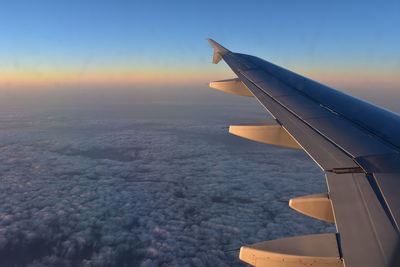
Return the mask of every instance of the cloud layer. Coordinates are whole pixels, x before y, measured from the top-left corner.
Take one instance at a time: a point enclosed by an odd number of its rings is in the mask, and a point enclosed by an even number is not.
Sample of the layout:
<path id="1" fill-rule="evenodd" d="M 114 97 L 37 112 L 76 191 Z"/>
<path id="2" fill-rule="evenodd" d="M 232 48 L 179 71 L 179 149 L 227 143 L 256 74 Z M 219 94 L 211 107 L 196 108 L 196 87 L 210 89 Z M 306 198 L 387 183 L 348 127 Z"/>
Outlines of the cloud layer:
<path id="1" fill-rule="evenodd" d="M 0 180 L 0 258 L 4 266 L 244 266 L 237 258 L 239 246 L 267 240 L 295 235 L 335 231 L 332 225 L 311 219 L 290 210 L 287 201 L 292 197 L 326 191 L 323 175 L 309 158 L 302 152 L 249 142 L 227 134 L 225 127 L 233 107 L 215 116 L 192 119 L 181 115 L 189 109 L 183 107 L 174 113 L 181 116 L 165 116 L 161 113 L 146 117 L 137 114 L 137 110 L 110 113 L 106 110 L 70 110 L 38 112 L 34 113 L 20 110 L 8 110 L 0 112 Z"/>

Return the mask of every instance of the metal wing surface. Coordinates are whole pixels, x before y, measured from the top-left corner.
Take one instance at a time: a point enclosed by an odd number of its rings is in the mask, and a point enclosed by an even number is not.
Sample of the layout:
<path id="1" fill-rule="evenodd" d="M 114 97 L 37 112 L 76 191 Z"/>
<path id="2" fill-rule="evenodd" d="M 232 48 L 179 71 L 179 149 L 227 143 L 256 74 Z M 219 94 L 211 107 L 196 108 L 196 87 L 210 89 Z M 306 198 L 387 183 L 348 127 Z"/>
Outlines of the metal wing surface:
<path id="1" fill-rule="evenodd" d="M 302 149 L 325 171 L 329 192 L 291 199 L 289 205 L 294 209 L 309 216 L 336 223 L 337 233 L 304 236 L 268 241 L 241 247 L 240 258 L 246 262 L 256 266 L 307 266 L 390 267 L 400 266 L 400 240 L 399 236 L 400 214 L 400 116 L 394 113 L 316 82 L 256 57 L 232 52 L 210 39 L 208 40 L 214 49 L 213 63 L 218 63 L 222 58 L 238 77 L 233 79 L 213 82 L 209 85 L 216 89 L 243 96 L 254 96 L 269 112 L 275 120 L 247 124 L 230 126 L 230 132 L 248 139 L 270 144 Z"/>

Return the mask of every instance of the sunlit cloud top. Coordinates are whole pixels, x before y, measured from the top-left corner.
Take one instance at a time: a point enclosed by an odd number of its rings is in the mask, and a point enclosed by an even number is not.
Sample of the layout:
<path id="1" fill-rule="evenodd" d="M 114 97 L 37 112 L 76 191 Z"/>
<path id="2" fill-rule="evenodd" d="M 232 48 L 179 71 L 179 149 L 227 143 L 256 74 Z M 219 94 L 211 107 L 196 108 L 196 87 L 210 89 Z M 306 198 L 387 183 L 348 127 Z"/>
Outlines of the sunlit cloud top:
<path id="1" fill-rule="evenodd" d="M 247 2 L 233 1 L 93 1 L 30 1 L 3 2 L 0 11 L 0 77 L 0 86 L 68 84 L 150 84 L 203 83 L 212 79 L 225 78 L 231 74 L 226 66 L 214 66 L 210 64 L 211 50 L 204 38 L 213 37 L 233 51 L 253 54 L 326 82 L 362 85 L 363 77 L 368 77 L 370 82 L 383 82 L 394 86 L 400 82 L 400 36 L 398 30 L 400 26 L 400 3 L 396 1 L 342 1 L 251 1 Z"/>

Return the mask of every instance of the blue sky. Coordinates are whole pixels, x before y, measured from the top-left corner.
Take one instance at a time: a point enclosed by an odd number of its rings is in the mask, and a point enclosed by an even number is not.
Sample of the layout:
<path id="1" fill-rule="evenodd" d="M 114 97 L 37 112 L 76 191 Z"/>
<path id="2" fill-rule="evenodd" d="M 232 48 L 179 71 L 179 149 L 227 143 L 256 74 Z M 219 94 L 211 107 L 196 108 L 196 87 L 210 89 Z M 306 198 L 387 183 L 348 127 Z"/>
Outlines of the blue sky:
<path id="1" fill-rule="evenodd" d="M 124 72 L 124 77 L 132 71 L 141 71 L 151 78 L 151 72 L 158 73 L 165 71 L 175 72 L 174 79 L 179 79 L 179 71 L 190 76 L 195 72 L 206 75 L 212 72 L 221 73 L 227 72 L 226 66 L 210 66 L 211 50 L 204 38 L 211 37 L 234 51 L 249 53 L 307 74 L 336 73 L 335 77 L 353 70 L 357 73 L 382 73 L 393 78 L 400 68 L 400 1 L 190 1 L 104 1 L 39 0 L 35 1 L 3 1 L 0 13 L 0 70 L 7 73 L 18 72 L 7 79 L 14 79 L 26 75 L 46 76 L 47 72 L 68 72 L 70 76 L 85 74 L 93 70 L 104 72 Z"/>

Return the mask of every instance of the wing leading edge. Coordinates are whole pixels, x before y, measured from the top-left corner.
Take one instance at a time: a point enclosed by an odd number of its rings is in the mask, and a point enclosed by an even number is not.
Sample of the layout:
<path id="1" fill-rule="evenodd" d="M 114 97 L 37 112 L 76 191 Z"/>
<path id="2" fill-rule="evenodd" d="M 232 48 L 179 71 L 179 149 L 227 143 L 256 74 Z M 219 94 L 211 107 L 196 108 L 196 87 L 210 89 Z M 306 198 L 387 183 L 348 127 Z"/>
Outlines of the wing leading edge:
<path id="1" fill-rule="evenodd" d="M 242 247 L 240 255 L 241 259 L 255 266 L 304 266 L 309 264 L 313 266 L 380 267 L 391 267 L 400 266 L 400 240 L 399 236 L 400 214 L 400 195 L 397 191 L 400 186 L 400 116 L 396 114 L 353 97 L 306 78 L 256 57 L 232 52 L 209 38 L 210 43 L 214 48 L 213 64 L 223 59 L 238 77 L 231 80 L 219 81 L 210 84 L 213 88 L 244 96 L 254 96 L 269 112 L 274 118 L 274 122 L 268 122 L 266 126 L 261 124 L 236 126 L 234 134 L 265 143 L 303 149 L 326 173 L 328 193 L 297 198 L 290 201 L 290 206 L 299 212 L 315 218 L 336 222 L 337 234 L 315 235 L 268 241 Z"/>

